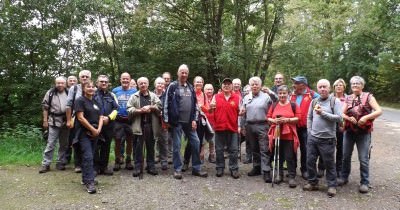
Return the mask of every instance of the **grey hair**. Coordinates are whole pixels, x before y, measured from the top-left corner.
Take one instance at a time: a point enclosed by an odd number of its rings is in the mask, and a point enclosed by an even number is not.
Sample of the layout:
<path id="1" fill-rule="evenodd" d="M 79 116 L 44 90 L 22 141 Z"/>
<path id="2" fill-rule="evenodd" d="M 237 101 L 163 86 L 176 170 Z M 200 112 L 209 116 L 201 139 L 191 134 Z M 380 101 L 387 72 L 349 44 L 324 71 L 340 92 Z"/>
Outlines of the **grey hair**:
<path id="1" fill-rule="evenodd" d="M 253 82 L 256 83 L 260 84 L 261 87 L 262 85 L 262 81 L 260 77 L 256 76 L 252 77 L 249 79 L 249 82 L 250 86 Z"/>
<path id="2" fill-rule="evenodd" d="M 201 79 L 204 84 L 204 79 L 200 76 L 196 76 L 193 80 L 193 82 L 194 84 L 197 79 Z"/>
<path id="3" fill-rule="evenodd" d="M 183 70 L 188 70 L 189 73 L 189 69 L 187 65 L 185 64 L 183 64 L 179 66 L 178 71 L 179 72 Z"/>
<path id="4" fill-rule="evenodd" d="M 328 85 L 328 87 L 330 87 L 330 83 L 329 80 L 325 79 L 321 79 L 317 82 L 317 86 L 318 88 L 318 84 L 321 83 L 327 83 Z"/>
<path id="5" fill-rule="evenodd" d="M 205 89 L 210 87 L 214 89 L 213 85 L 211 84 L 205 84 L 204 86 L 204 90 Z"/>
<path id="6" fill-rule="evenodd" d="M 109 77 L 106 75 L 99 75 L 96 81 L 97 83 L 100 79 L 101 78 L 107 78 L 105 79 L 109 80 Z"/>
<path id="7" fill-rule="evenodd" d="M 149 84 L 149 81 L 147 77 L 141 77 L 137 79 L 137 83 L 138 85 L 139 81 L 144 80 Z"/>
<path id="8" fill-rule="evenodd" d="M 84 75 L 90 76 L 88 77 L 91 78 L 91 72 L 88 70 L 83 70 L 79 72 L 79 77 L 83 76 Z"/>
<path id="9" fill-rule="evenodd" d="M 236 78 L 232 80 L 232 83 L 237 83 L 241 84 L 241 80 L 238 78 Z"/>
<path id="10" fill-rule="evenodd" d="M 154 82 L 154 87 L 156 87 L 157 83 L 161 82 L 165 84 L 165 80 L 161 77 L 157 77 Z"/>
<path id="11" fill-rule="evenodd" d="M 68 80 L 73 79 L 77 80 L 77 77 L 73 75 L 69 76 L 68 76 L 67 80 L 68 78 Z"/>
<path id="12" fill-rule="evenodd" d="M 289 91 L 289 89 L 287 85 L 282 85 L 277 88 L 277 92 L 282 91 L 290 92 Z"/>
<path id="13" fill-rule="evenodd" d="M 66 78 L 64 76 L 60 76 L 55 78 L 55 82 L 59 80 L 64 80 L 62 81 L 67 82 Z"/>
<path id="14" fill-rule="evenodd" d="M 360 82 L 362 87 L 366 86 L 365 85 L 365 80 L 360 76 L 353 76 L 350 80 L 350 84 L 351 84 L 355 82 Z"/>

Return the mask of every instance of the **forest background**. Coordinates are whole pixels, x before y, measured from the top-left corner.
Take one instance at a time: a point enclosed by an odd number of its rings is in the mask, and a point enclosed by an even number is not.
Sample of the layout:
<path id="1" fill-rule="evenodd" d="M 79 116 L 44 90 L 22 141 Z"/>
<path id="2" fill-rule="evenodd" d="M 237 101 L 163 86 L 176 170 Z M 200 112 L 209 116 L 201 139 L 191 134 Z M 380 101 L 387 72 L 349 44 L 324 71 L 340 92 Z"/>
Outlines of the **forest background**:
<path id="1" fill-rule="evenodd" d="M 41 101 L 46 91 L 51 87 L 56 76 L 76 75 L 82 69 L 91 69 L 94 79 L 100 74 L 108 74 L 114 87 L 119 84 L 118 78 L 121 73 L 127 71 L 135 78 L 143 76 L 153 79 L 168 70 L 174 77 L 178 66 L 184 62 L 190 66 L 190 76 L 201 75 L 207 83 L 212 83 L 218 86 L 220 79 L 228 76 L 241 78 L 243 82 L 253 75 L 261 76 L 268 87 L 272 85 L 273 75 L 278 71 L 283 73 L 287 79 L 299 75 L 306 75 L 312 87 L 319 78 L 326 78 L 332 81 L 341 78 L 348 82 L 351 76 L 360 75 L 366 79 L 366 91 L 371 91 L 381 102 L 398 103 L 400 99 L 397 89 L 400 85 L 400 0 L 321 0 L 315 1 L 303 0 L 122 0 L 1 0 L 0 5 L 0 128 L 1 136 L 14 135 L 16 129 L 22 136 L 29 137 L 33 133 L 40 134 L 41 118 Z"/>

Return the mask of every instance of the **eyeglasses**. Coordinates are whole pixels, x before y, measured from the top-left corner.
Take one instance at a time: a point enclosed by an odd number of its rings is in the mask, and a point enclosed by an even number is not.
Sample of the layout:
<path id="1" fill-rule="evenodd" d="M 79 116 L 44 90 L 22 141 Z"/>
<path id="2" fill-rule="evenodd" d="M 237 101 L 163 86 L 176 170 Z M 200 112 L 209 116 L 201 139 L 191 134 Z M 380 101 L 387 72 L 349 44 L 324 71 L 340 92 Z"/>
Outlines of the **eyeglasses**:
<path id="1" fill-rule="evenodd" d="M 275 78 L 275 80 L 283 80 L 283 78 Z"/>
<path id="2" fill-rule="evenodd" d="M 86 75 L 82 75 L 82 76 L 79 77 L 81 78 L 88 78 L 90 77 Z"/>
<path id="3" fill-rule="evenodd" d="M 101 83 L 106 83 L 107 85 L 108 81 L 98 81 Z"/>
<path id="4" fill-rule="evenodd" d="M 359 82 L 353 82 L 355 83 L 351 83 L 351 85 L 361 85 L 361 83 Z"/>

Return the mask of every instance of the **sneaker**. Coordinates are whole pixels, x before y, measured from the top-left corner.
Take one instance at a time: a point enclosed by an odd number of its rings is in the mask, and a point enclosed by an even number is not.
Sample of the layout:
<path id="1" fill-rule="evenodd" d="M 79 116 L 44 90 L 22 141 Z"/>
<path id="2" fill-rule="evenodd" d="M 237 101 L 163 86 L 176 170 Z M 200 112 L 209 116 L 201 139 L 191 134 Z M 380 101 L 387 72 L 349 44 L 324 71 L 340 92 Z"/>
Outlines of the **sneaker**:
<path id="1" fill-rule="evenodd" d="M 246 175 L 251 176 L 256 176 L 261 175 L 261 168 L 259 167 L 253 167 L 251 171 Z"/>
<path id="2" fill-rule="evenodd" d="M 349 181 L 341 178 L 338 178 L 337 181 L 337 185 L 340 186 L 346 185 L 348 182 Z"/>
<path id="3" fill-rule="evenodd" d="M 218 168 L 217 171 L 216 176 L 218 177 L 222 177 L 224 174 L 224 170 L 222 168 Z"/>
<path id="4" fill-rule="evenodd" d="M 208 173 L 204 171 L 194 171 L 193 169 L 192 174 L 194 176 L 203 177 L 204 178 L 208 177 Z"/>
<path id="5" fill-rule="evenodd" d="M 308 172 L 306 171 L 304 172 L 302 172 L 302 177 L 304 180 L 308 180 Z"/>
<path id="6" fill-rule="evenodd" d="M 94 185 L 98 185 L 99 181 L 98 183 L 98 180 L 94 180 Z M 82 181 L 81 181 L 81 185 L 87 185 Z"/>
<path id="7" fill-rule="evenodd" d="M 267 183 L 272 183 L 272 178 L 269 171 L 267 172 L 268 171 L 264 171 L 263 178 L 264 182 Z"/>
<path id="8" fill-rule="evenodd" d="M 306 191 L 315 191 L 319 190 L 319 189 L 318 185 L 315 185 L 308 183 L 307 184 L 303 186 L 303 190 Z"/>
<path id="9" fill-rule="evenodd" d="M 39 173 L 45 173 L 49 171 L 50 171 L 50 166 L 41 166 L 40 170 L 39 168 Z"/>
<path id="10" fill-rule="evenodd" d="M 289 187 L 292 188 L 296 188 L 297 186 L 297 184 L 294 178 L 290 178 L 289 181 Z"/>
<path id="11" fill-rule="evenodd" d="M 125 169 L 129 170 L 133 170 L 134 168 L 130 160 L 126 160 Z"/>
<path id="12" fill-rule="evenodd" d="M 59 170 L 63 170 L 61 171 L 66 170 L 66 168 L 64 164 L 56 164 L 56 169 Z"/>
<path id="13" fill-rule="evenodd" d="M 158 175 L 158 170 L 157 172 L 156 168 L 152 167 L 153 168 L 149 168 L 147 171 L 147 173 L 153 175 L 153 176 Z"/>
<path id="14" fill-rule="evenodd" d="M 111 176 L 113 175 L 113 171 L 108 169 L 108 168 L 104 169 L 100 169 L 98 173 L 98 175 L 102 175 Z"/>
<path id="15" fill-rule="evenodd" d="M 166 171 L 164 170 L 168 170 L 168 168 L 169 168 L 167 164 L 162 164 L 161 166 L 161 170 Z"/>
<path id="16" fill-rule="evenodd" d="M 136 167 L 133 171 L 132 177 L 133 176 L 134 177 L 138 177 L 140 174 L 140 170 L 137 168 Z"/>
<path id="17" fill-rule="evenodd" d="M 284 178 L 283 177 L 283 173 L 282 175 L 278 175 L 275 179 L 274 182 L 275 184 L 279 184 L 282 183 Z"/>
<path id="18" fill-rule="evenodd" d="M 189 168 L 189 164 L 188 163 L 184 163 L 183 167 L 182 168 L 182 172 L 184 172 L 188 170 Z"/>
<path id="19" fill-rule="evenodd" d="M 335 187 L 329 187 L 327 193 L 328 196 L 330 197 L 334 197 L 335 196 L 337 191 Z"/>
<path id="20" fill-rule="evenodd" d="M 208 161 L 210 162 L 208 163 L 216 163 L 216 160 L 215 155 L 209 155 Z"/>
<path id="21" fill-rule="evenodd" d="M 183 178 L 182 175 L 183 174 L 179 171 L 175 171 L 173 176 L 174 178 L 179 180 Z"/>
<path id="22" fill-rule="evenodd" d="M 238 171 L 236 170 L 232 171 L 231 170 L 231 174 L 232 178 L 236 179 L 240 178 L 240 175 Z"/>
<path id="23" fill-rule="evenodd" d="M 359 192 L 365 194 L 363 193 L 368 193 L 369 191 L 369 186 L 364 184 L 361 184 L 359 188 Z"/>
<path id="24" fill-rule="evenodd" d="M 317 174 L 317 178 L 322 178 L 324 175 L 324 170 L 318 170 Z"/>
<path id="25" fill-rule="evenodd" d="M 93 182 L 86 184 L 86 188 L 88 193 L 91 194 L 97 193 L 96 192 L 95 183 Z"/>
<path id="26" fill-rule="evenodd" d="M 81 167 L 80 166 L 76 166 L 74 169 L 74 172 L 77 173 L 81 173 L 82 171 Z"/>

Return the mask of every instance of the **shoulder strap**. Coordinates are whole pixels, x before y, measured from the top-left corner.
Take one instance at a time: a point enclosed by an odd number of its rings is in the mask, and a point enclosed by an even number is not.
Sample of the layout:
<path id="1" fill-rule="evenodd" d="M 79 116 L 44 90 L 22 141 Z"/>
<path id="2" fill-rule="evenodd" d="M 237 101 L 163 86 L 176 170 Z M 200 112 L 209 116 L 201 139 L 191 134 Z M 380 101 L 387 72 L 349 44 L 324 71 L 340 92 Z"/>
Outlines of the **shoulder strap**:
<path id="1" fill-rule="evenodd" d="M 334 113 L 334 109 L 336 97 L 334 96 L 332 96 L 330 102 L 330 106 L 332 113 L 333 115 Z"/>
<path id="2" fill-rule="evenodd" d="M 312 109 L 314 109 L 317 102 L 317 99 L 313 99 L 312 102 Z"/>
<path id="3" fill-rule="evenodd" d="M 49 92 L 48 104 L 49 108 L 48 109 L 50 113 L 51 104 L 52 104 L 53 95 L 56 94 L 56 88 L 51 88 Z"/>
<path id="4" fill-rule="evenodd" d="M 274 110 L 279 102 L 273 102 L 272 105 L 272 112 L 273 114 Z"/>
<path id="5" fill-rule="evenodd" d="M 74 90 L 73 88 L 74 91 L 72 99 L 72 107 L 71 107 L 73 110 L 74 106 L 75 100 L 77 92 L 77 87 L 78 89 L 77 85 L 74 85 Z"/>
<path id="6" fill-rule="evenodd" d="M 296 103 L 290 102 L 292 110 L 294 115 L 296 115 Z"/>

